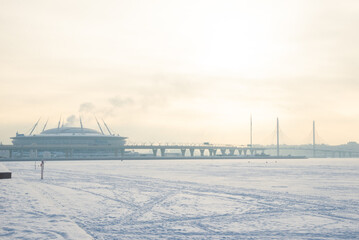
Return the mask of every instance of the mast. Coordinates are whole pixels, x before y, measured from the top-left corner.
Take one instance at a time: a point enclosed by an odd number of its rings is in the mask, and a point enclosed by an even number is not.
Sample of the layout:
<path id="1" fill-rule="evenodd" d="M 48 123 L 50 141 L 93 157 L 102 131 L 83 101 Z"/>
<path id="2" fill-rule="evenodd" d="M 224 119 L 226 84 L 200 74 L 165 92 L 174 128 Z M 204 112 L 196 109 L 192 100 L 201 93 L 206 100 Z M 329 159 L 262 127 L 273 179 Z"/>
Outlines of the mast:
<path id="1" fill-rule="evenodd" d="M 45 131 L 46 125 L 47 127 L 48 120 L 48 118 L 42 130 L 42 132 Z"/>
<path id="2" fill-rule="evenodd" d="M 58 130 L 59 130 L 61 122 L 61 115 L 58 123 L 58 128 L 57 126 Z"/>
<path id="3" fill-rule="evenodd" d="M 29 135 L 31 135 L 37 126 L 40 120 L 40 117 L 33 127 L 32 130 L 31 130 Z"/>
<path id="4" fill-rule="evenodd" d="M 279 156 L 279 120 L 277 117 L 277 156 Z"/>
<path id="5" fill-rule="evenodd" d="M 80 123 L 82 132 L 83 130 L 83 125 L 81 117 L 80 118 Z"/>
<path id="6" fill-rule="evenodd" d="M 95 117 L 97 123 L 100 130 L 102 134 L 103 136 L 104 134 L 104 133 L 99 122 L 98 123 L 98 119 Z"/>
<path id="7" fill-rule="evenodd" d="M 316 136 L 315 131 L 315 121 L 313 121 L 313 157 L 316 157 L 316 141 L 315 136 L 316 138 L 315 134 Z"/>
<path id="8" fill-rule="evenodd" d="M 252 129 L 252 115 L 250 115 L 250 145 L 252 149 L 253 145 L 251 144 L 253 144 L 252 139 L 253 134 Z"/>
<path id="9" fill-rule="evenodd" d="M 112 134 L 109 128 L 103 119 L 102 120 L 103 122 L 110 135 L 112 135 Z"/>

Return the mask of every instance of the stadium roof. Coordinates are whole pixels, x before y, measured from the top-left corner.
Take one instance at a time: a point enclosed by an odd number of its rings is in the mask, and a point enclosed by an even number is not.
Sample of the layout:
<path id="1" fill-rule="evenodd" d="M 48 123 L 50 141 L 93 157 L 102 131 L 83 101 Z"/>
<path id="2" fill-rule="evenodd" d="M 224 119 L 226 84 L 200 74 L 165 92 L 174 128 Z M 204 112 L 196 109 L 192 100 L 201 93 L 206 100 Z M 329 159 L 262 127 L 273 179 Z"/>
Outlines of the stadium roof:
<path id="1" fill-rule="evenodd" d="M 54 128 L 46 130 L 40 133 L 42 135 L 50 134 L 53 135 L 53 134 L 58 135 L 66 135 L 70 134 L 77 135 L 83 134 L 85 135 L 89 134 L 94 135 L 102 135 L 101 133 L 95 130 L 87 128 L 75 127 L 62 127 L 60 128 Z"/>

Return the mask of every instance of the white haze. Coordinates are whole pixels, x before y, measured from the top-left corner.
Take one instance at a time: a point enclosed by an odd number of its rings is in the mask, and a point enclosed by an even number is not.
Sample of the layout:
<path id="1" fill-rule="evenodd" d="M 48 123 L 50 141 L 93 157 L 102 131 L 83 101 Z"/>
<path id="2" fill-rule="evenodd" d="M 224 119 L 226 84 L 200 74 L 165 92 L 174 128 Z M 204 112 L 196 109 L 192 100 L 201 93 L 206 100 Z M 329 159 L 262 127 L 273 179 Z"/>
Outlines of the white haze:
<path id="1" fill-rule="evenodd" d="M 261 0 L 249 1 L 108 1 L 104 3 L 96 1 L 0 1 L 0 112 L 0 141 L 7 144 L 16 131 L 25 132 L 41 117 L 43 122 L 49 117 L 49 127 L 55 127 L 60 117 L 65 119 L 71 116 L 82 117 L 86 126 L 96 128 L 94 116 L 105 119 L 116 132 L 138 142 L 200 142 L 207 141 L 220 143 L 247 144 L 249 140 L 249 115 L 253 114 L 255 143 L 268 143 L 263 140 L 274 130 L 276 117 L 280 118 L 282 130 L 298 143 L 308 143 L 303 141 L 310 133 L 313 119 L 317 121 L 317 129 L 325 143 L 336 144 L 359 140 L 358 120 L 359 62 L 359 31 L 359 2 L 352 0 L 345 1 L 321 0 L 265 1 Z"/>

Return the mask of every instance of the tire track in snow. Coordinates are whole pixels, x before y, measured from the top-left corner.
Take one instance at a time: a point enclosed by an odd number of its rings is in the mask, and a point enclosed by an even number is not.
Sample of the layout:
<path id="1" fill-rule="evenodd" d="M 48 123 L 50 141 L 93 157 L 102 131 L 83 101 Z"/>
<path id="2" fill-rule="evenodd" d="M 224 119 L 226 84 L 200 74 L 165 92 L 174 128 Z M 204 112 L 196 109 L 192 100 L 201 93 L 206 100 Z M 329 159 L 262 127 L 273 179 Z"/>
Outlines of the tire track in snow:
<path id="1" fill-rule="evenodd" d="M 215 191 L 213 190 L 213 186 L 208 186 L 201 184 L 191 182 L 167 181 L 156 178 L 142 177 L 142 180 L 138 180 L 138 177 L 127 177 L 115 175 L 106 175 L 107 182 L 110 183 L 114 180 L 120 180 L 129 182 L 137 187 L 144 186 L 142 187 L 157 189 L 157 188 L 152 186 L 158 185 L 162 188 L 185 191 L 186 188 L 193 195 L 199 196 L 202 194 L 206 194 L 213 197 L 216 194 L 227 195 L 226 200 L 234 196 L 234 201 L 238 196 L 243 197 L 248 197 L 257 201 L 257 204 L 273 208 L 280 208 L 283 212 L 288 210 L 293 211 L 304 211 L 309 208 L 302 206 L 308 206 L 319 209 L 323 208 L 323 199 L 315 199 L 315 201 L 310 201 L 296 200 L 298 196 L 291 194 L 293 196 L 283 196 L 283 193 L 279 192 L 270 192 L 262 190 L 261 191 L 250 189 L 239 189 L 242 193 L 235 192 L 228 192 L 228 186 L 226 191 L 218 191 L 225 186 L 215 186 Z M 345 219 L 354 221 L 358 221 L 358 219 L 345 217 L 332 214 L 328 214 L 320 213 L 319 216 L 335 219 Z M 272 195 L 276 195 L 275 199 L 283 202 L 290 203 L 281 205 L 272 203 L 268 201 L 261 202 L 259 199 L 268 200 L 268 196 Z M 334 207 L 337 203 L 337 201 L 328 202 L 331 199 L 325 199 L 327 200 L 327 206 L 332 206 L 334 210 L 340 207 Z M 256 194 L 250 193 L 243 193 L 252 191 L 257 193 Z M 297 208 L 290 205 L 297 205 L 301 207 Z M 75 175 L 79 176 L 79 171 Z M 87 177 L 89 176 L 85 174 L 81 174 Z M 310 210 L 310 214 L 314 214 Z"/>
<path id="2" fill-rule="evenodd" d="M 348 220 L 358 222 L 357 218 L 353 218 L 342 216 L 342 213 L 334 214 L 337 210 L 345 209 L 345 202 L 321 197 L 307 196 L 271 191 L 230 187 L 226 186 L 202 184 L 183 181 L 169 181 L 156 178 L 144 177 L 126 177 L 114 175 L 98 175 L 95 177 L 90 177 L 89 183 L 93 182 L 96 183 L 101 182 L 101 178 L 105 177 L 103 183 L 112 185 L 113 193 L 116 197 L 112 198 L 103 194 L 99 194 L 107 197 L 106 199 L 118 200 L 117 196 L 121 197 L 121 192 L 116 191 L 117 188 L 126 187 L 136 188 L 140 192 L 144 190 L 150 193 L 167 192 L 174 192 L 166 197 L 163 195 L 153 198 L 147 201 L 148 206 L 146 208 L 146 202 L 142 205 L 128 205 L 133 212 L 117 223 L 125 225 L 133 225 L 135 228 L 147 223 L 137 219 L 144 213 L 152 211 L 153 207 L 157 206 L 161 207 L 163 202 L 170 197 L 176 195 L 177 191 L 193 196 L 204 197 L 211 197 L 217 199 L 222 199 L 235 202 L 240 201 L 243 203 L 256 206 L 257 208 L 242 215 L 233 216 L 237 218 L 245 217 L 246 220 L 255 219 L 266 214 L 266 218 L 275 218 L 283 214 L 297 214 L 311 216 L 317 216 L 323 218 L 331 219 L 337 222 Z M 200 219 L 183 218 L 183 222 L 188 222 L 208 220 L 213 222 L 215 219 L 222 220 L 228 216 L 225 215 L 216 217 L 215 215 Z M 75 171 L 74 174 L 79 175 L 74 181 L 78 180 L 84 182 L 90 176 Z M 202 228 L 210 235 L 208 226 L 199 223 L 197 226 Z M 353 212 L 358 214 L 358 207 L 353 205 Z M 171 218 L 167 215 L 165 221 L 171 222 Z M 164 224 L 164 221 L 158 220 L 157 224 Z M 91 190 L 86 189 L 87 193 L 94 194 Z M 123 234 L 130 234 L 130 231 L 124 231 Z M 326 223 L 321 225 L 315 225 L 318 229 Z M 77 188 L 73 188 L 73 190 L 84 190 Z M 94 224 L 90 220 L 87 224 Z M 141 207 L 145 208 L 141 213 Z M 112 223 L 117 224 L 113 222 L 108 221 L 107 223 Z M 172 218 L 175 222 L 177 218 Z M 127 204 L 130 202 L 123 201 Z M 220 235 L 217 231 L 216 235 Z M 60 184 L 59 186 L 66 187 Z"/>
<path id="3" fill-rule="evenodd" d="M 50 201 L 55 205 L 59 207 L 56 209 L 66 209 L 66 206 L 64 205 L 49 192 L 54 190 L 45 186 L 48 185 L 45 183 L 41 183 L 43 184 L 37 185 L 37 190 L 48 200 Z M 72 214 L 71 216 L 65 213 L 63 213 L 63 216 L 71 222 L 72 222 L 85 232 L 90 237 L 93 239 L 94 237 L 92 233 L 92 232 L 89 231 L 80 224 L 78 224 L 77 218 Z"/>

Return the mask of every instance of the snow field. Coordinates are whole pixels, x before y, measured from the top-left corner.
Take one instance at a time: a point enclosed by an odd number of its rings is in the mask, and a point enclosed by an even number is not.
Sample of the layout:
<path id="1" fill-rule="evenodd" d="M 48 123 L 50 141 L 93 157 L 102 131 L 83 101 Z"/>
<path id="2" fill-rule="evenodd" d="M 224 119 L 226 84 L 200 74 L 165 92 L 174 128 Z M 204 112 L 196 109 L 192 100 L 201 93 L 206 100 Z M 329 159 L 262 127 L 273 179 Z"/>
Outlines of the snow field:
<path id="1" fill-rule="evenodd" d="M 63 162 L 45 162 L 45 180 L 40 180 L 40 170 L 35 168 L 34 163 L 25 162 L 1 163 L 13 172 L 13 179 L 0 181 L 0 239 L 7 239 L 355 239 L 359 239 L 359 159 L 320 159 L 282 160 L 185 160 L 109 161 Z"/>

